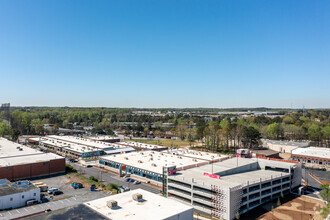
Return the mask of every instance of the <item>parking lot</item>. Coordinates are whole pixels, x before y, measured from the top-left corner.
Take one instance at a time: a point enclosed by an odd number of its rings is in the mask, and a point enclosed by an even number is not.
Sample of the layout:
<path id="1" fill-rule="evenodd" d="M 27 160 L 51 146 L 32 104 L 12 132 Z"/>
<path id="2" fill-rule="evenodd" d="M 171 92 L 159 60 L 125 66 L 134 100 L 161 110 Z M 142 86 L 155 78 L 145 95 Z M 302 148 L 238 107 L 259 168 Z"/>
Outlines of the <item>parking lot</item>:
<path id="1" fill-rule="evenodd" d="M 25 216 L 45 211 L 46 209 L 56 210 L 83 203 L 92 200 L 99 198 L 105 197 L 111 195 L 101 191 L 92 191 L 88 188 L 77 189 L 73 189 L 69 180 L 66 176 L 58 176 L 56 177 L 45 178 L 33 181 L 31 182 L 42 182 L 48 185 L 49 187 L 58 188 L 64 193 L 53 197 L 54 199 L 48 202 L 30 206 L 23 207 L 18 209 L 14 209 L 9 211 L 4 211 L 0 212 L 0 219 L 11 219 Z"/>

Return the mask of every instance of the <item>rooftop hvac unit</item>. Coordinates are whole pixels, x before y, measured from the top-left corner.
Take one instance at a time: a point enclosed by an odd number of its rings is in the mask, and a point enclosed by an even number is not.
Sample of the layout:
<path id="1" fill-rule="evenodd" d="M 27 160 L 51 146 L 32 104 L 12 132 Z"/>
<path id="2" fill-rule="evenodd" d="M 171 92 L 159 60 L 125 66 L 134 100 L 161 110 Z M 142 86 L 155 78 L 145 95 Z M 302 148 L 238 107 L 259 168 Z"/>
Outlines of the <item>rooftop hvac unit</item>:
<path id="1" fill-rule="evenodd" d="M 128 160 L 128 157 L 125 157 L 126 160 Z"/>
<path id="2" fill-rule="evenodd" d="M 144 163 L 140 160 L 138 160 L 138 163 Z"/>
<path id="3" fill-rule="evenodd" d="M 117 201 L 113 200 L 109 200 L 108 202 L 107 200 L 107 206 L 112 209 L 116 208 L 118 205 Z"/>
<path id="4" fill-rule="evenodd" d="M 153 159 L 151 156 L 150 160 L 152 161 Z"/>
<path id="5" fill-rule="evenodd" d="M 152 166 L 156 167 L 158 166 L 154 163 L 153 162 Z"/>
<path id="6" fill-rule="evenodd" d="M 138 201 L 142 200 L 143 198 L 142 194 L 138 193 L 132 195 L 133 200 Z"/>

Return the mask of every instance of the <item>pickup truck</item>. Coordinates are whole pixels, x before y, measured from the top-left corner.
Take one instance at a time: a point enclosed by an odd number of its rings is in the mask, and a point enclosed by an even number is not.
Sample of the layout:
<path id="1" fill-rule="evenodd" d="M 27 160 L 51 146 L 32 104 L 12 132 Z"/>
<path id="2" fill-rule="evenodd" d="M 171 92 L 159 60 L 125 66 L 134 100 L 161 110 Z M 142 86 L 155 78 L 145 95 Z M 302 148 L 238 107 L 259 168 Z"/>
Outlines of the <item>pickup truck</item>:
<path id="1" fill-rule="evenodd" d="M 73 182 L 72 185 L 73 188 L 76 189 L 83 188 L 83 184 L 75 182 Z"/>

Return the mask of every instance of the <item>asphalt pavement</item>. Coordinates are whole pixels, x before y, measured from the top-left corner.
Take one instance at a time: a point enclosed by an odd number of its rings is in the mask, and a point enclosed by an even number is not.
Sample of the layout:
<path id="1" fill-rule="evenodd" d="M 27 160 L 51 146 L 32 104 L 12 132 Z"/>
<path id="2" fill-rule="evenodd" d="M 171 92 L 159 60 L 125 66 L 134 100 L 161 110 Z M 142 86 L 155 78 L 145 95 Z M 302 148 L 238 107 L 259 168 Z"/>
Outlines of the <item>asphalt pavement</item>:
<path id="1" fill-rule="evenodd" d="M 93 176 L 101 181 L 106 185 L 110 183 L 114 183 L 118 185 L 122 185 L 123 186 L 128 187 L 132 190 L 137 189 L 143 189 L 150 192 L 157 194 L 160 194 L 161 190 L 160 189 L 143 183 L 135 185 L 136 184 L 130 183 L 125 181 L 125 178 L 122 178 L 118 175 L 102 169 L 94 167 L 90 167 L 88 168 L 81 165 L 77 163 L 70 163 L 70 165 L 71 165 L 85 176 L 88 177 Z M 135 177 L 130 177 L 133 178 Z"/>

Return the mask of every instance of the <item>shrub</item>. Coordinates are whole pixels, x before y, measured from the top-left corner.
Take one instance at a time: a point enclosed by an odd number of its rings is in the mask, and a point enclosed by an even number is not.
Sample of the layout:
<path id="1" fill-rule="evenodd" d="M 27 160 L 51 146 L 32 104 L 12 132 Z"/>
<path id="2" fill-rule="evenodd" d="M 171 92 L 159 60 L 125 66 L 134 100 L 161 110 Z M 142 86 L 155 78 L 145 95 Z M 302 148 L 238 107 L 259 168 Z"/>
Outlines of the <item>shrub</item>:
<path id="1" fill-rule="evenodd" d="M 76 173 L 77 171 L 74 167 L 68 164 L 66 164 L 66 172 L 69 173 L 74 173 L 72 172 Z"/>
<path id="2" fill-rule="evenodd" d="M 93 176 L 90 176 L 89 179 L 93 181 L 98 182 L 98 179 Z"/>

